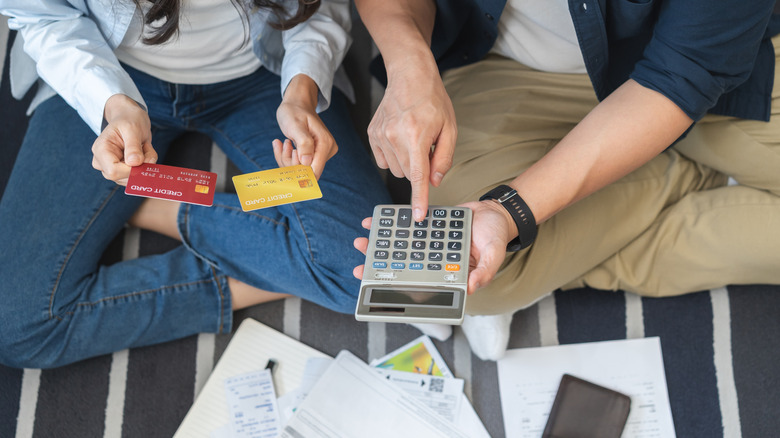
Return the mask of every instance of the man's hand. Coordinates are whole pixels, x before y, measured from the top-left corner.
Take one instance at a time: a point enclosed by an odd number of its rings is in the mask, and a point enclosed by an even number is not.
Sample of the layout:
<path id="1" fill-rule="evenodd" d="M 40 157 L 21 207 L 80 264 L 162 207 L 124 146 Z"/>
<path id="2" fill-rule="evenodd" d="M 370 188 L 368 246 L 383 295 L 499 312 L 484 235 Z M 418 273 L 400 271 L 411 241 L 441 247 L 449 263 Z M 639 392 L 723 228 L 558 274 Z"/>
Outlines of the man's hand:
<path id="1" fill-rule="evenodd" d="M 472 293 L 478 289 L 487 285 L 492 281 L 498 271 L 506 256 L 506 248 L 508 243 L 517 236 L 517 228 L 512 218 L 503 206 L 491 200 L 463 203 L 462 206 L 472 209 L 472 219 L 471 242 L 468 283 L 468 294 Z"/>
<path id="2" fill-rule="evenodd" d="M 382 55 L 387 73 L 388 85 L 383 98 L 368 129 L 369 140 L 378 165 L 382 168 L 389 169 L 396 177 L 407 177 L 411 181 L 413 218 L 417 221 L 424 219 L 428 205 L 428 183 L 438 186 L 451 164 L 457 132 L 453 107 L 442 83 L 436 62 L 431 51 L 431 41 L 437 7 L 433 0 L 356 0 L 355 4 L 362 19 Z"/>
<path id="3" fill-rule="evenodd" d="M 428 205 L 428 183 L 438 186 L 444 175 L 451 167 L 457 133 L 454 110 L 432 58 L 428 69 L 412 62 L 402 69 L 389 73 L 389 82 L 383 98 L 368 128 L 369 141 L 379 167 L 390 170 L 395 177 L 407 177 L 411 184 L 412 194 L 411 201 L 414 220 L 419 221 L 425 217 Z"/>
<path id="4" fill-rule="evenodd" d="M 480 202 L 469 202 L 459 206 L 472 209 L 472 223 L 468 283 L 467 292 L 471 294 L 490 283 L 498 271 L 506 255 L 506 245 L 517 236 L 517 230 L 513 220 L 507 211 L 498 203 L 491 201 L 482 201 Z M 364 237 L 354 239 L 353 246 L 365 255 L 368 247 L 368 239 Z M 353 275 L 360 280 L 363 276 L 364 265 L 359 265 L 353 269 Z M 363 228 L 371 229 L 371 218 L 365 218 L 362 223 Z"/>
<path id="5" fill-rule="evenodd" d="M 288 139 L 283 142 L 278 139 L 273 141 L 274 154 L 278 164 L 282 167 L 298 164 L 310 165 L 318 179 L 323 172 L 326 161 L 336 154 L 338 148 L 333 137 L 316 112 L 318 93 L 318 87 L 312 79 L 305 75 L 299 74 L 293 78 L 287 88 L 282 102 L 277 110 L 277 120 L 283 133 Z"/>
<path id="6" fill-rule="evenodd" d="M 155 163 L 158 157 L 151 143 L 151 134 L 150 121 L 147 113 L 136 102 L 125 95 L 117 94 L 110 97 L 105 105 L 104 116 L 108 124 L 95 141 L 92 147 L 93 157 L 92 166 L 103 174 L 106 179 L 113 181 L 120 185 L 126 185 L 130 172 L 130 168 L 145 163 Z"/>

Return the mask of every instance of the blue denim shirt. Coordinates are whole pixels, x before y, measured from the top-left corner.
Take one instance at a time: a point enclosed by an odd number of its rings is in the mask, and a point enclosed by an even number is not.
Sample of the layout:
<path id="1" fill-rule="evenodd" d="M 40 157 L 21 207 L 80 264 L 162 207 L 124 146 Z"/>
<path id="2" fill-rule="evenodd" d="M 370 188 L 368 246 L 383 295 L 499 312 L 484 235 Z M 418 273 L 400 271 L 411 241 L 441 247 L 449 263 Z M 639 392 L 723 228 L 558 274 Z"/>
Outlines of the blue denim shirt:
<path id="1" fill-rule="evenodd" d="M 769 119 L 775 63 L 774 51 L 770 38 L 780 31 L 780 16 L 772 15 L 775 0 L 569 0 L 569 7 L 587 70 L 598 98 L 603 99 L 629 78 L 648 88 L 658 91 L 674 102 L 694 120 L 699 120 L 706 112 L 765 121 Z M 506 0 L 437 0 L 437 13 L 432 42 L 432 50 L 442 70 L 478 61 L 488 53 L 496 39 L 498 22 Z"/>

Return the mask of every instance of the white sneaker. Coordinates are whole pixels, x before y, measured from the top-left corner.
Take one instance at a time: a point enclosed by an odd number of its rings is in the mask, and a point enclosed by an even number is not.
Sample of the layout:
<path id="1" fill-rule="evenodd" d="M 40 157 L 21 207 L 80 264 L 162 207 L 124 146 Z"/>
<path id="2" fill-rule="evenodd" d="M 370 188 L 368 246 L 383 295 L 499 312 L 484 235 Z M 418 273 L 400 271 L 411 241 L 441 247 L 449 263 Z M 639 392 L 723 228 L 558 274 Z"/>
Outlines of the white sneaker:
<path id="1" fill-rule="evenodd" d="M 469 343 L 472 352 L 481 359 L 495 361 L 503 357 L 507 349 L 513 313 L 509 313 L 494 315 L 465 315 L 464 321 L 462 327 L 464 333 Z"/>
<path id="2" fill-rule="evenodd" d="M 425 323 L 410 323 L 410 325 L 416 328 L 426 335 L 441 341 L 446 341 L 452 334 L 452 325 Z"/>

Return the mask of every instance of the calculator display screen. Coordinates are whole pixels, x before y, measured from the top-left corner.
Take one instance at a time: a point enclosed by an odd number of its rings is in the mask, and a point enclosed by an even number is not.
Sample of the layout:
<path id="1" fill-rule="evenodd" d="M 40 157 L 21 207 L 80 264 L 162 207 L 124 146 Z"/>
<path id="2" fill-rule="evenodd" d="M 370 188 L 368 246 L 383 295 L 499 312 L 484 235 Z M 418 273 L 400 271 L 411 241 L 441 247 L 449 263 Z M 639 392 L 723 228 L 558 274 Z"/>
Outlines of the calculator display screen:
<path id="1" fill-rule="evenodd" d="M 370 298 L 370 303 L 375 304 L 418 304 L 451 307 L 453 304 L 454 294 L 450 292 L 420 291 L 407 290 L 373 289 Z"/>

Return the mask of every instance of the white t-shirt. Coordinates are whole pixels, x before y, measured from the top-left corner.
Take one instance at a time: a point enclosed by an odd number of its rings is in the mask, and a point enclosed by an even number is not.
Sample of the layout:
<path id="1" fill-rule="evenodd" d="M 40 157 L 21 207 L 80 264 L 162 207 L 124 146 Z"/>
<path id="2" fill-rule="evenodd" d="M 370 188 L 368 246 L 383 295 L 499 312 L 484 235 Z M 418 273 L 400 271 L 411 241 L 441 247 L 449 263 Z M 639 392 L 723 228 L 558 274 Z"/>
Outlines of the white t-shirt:
<path id="1" fill-rule="evenodd" d="M 148 2 L 142 3 L 143 11 L 138 9 L 122 42 L 114 52 L 119 60 L 134 68 L 168 82 L 186 84 L 205 84 L 221 82 L 248 75 L 260 67 L 261 63 L 252 51 L 252 42 L 249 38 L 248 22 L 242 16 L 230 0 L 183 0 L 179 23 L 179 33 L 163 44 L 151 45 L 144 44 L 141 37 L 143 15 L 152 5 Z M 143 28 L 146 36 L 151 35 L 152 31 L 148 26 Z"/>
<path id="2" fill-rule="evenodd" d="M 567 0 L 508 0 L 498 23 L 498 37 L 490 52 L 510 58 L 536 70 L 560 73 L 587 73 L 569 10 Z"/>

